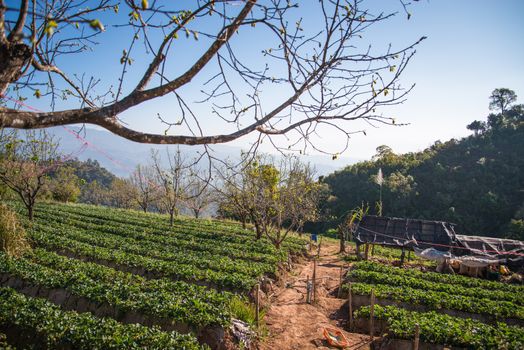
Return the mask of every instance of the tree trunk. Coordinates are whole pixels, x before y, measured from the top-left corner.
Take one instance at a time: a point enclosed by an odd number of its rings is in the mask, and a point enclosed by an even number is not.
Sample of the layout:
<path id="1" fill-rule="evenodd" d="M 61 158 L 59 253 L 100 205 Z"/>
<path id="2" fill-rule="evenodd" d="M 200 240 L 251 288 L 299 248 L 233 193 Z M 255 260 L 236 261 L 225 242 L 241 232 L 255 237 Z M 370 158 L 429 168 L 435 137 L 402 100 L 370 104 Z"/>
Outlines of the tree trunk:
<path id="1" fill-rule="evenodd" d="M 174 211 L 172 210 L 169 211 L 170 217 L 170 226 L 173 226 L 174 224 Z"/>
<path id="2" fill-rule="evenodd" d="M 0 45 L 0 94 L 4 94 L 10 84 L 18 80 L 21 74 L 22 69 L 28 62 L 31 56 L 31 51 L 29 47 L 22 43 L 4 43 Z"/>
<path id="3" fill-rule="evenodd" d="M 26 206 L 28 211 L 28 217 L 30 221 L 33 221 L 34 215 L 34 203 L 30 204 L 29 204 Z"/>
<path id="4" fill-rule="evenodd" d="M 342 228 L 339 228 L 339 232 L 340 244 L 340 248 L 339 253 L 345 253 L 345 240 L 344 233 Z"/>

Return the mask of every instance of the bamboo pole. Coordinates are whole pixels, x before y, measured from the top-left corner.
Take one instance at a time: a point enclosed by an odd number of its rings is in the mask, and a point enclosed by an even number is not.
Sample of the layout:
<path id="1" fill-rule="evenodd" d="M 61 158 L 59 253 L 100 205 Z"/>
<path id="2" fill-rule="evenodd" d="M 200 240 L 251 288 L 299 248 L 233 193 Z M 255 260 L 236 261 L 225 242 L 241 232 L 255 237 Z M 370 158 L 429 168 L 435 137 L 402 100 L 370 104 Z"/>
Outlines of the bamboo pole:
<path id="1" fill-rule="evenodd" d="M 374 331 L 374 312 L 375 298 L 375 294 L 374 289 L 371 290 L 370 303 L 370 313 L 369 328 L 370 340 L 373 341 Z"/>
<path id="2" fill-rule="evenodd" d="M 348 291 L 349 291 L 348 298 L 349 317 L 349 330 L 352 331 L 353 329 L 353 314 L 352 295 L 352 284 L 350 281 Z"/>
<path id="3" fill-rule="evenodd" d="M 416 324 L 415 327 L 415 335 L 413 347 L 413 350 L 418 350 L 419 348 L 420 330 L 419 324 Z"/>
<path id="4" fill-rule="evenodd" d="M 259 328 L 260 324 L 260 318 L 259 320 L 260 313 L 259 315 L 260 303 L 260 284 L 257 284 L 256 287 L 256 308 L 255 319 L 257 328 Z"/>

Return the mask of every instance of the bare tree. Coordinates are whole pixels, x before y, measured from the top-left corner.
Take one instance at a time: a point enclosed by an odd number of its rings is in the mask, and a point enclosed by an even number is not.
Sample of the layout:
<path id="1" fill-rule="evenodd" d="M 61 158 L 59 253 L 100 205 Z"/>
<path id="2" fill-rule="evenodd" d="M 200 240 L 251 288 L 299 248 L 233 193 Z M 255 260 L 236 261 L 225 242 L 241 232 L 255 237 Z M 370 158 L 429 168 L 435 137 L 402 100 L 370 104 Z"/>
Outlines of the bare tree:
<path id="1" fill-rule="evenodd" d="M 332 130 L 339 133 L 347 140 L 351 134 L 366 132 L 360 126 L 355 128 L 353 122 L 359 119 L 370 124 L 396 124 L 394 119 L 381 113 L 380 107 L 401 103 L 412 87 L 403 88 L 398 81 L 423 37 L 412 44 L 397 48 L 390 44 L 377 49 L 367 37 L 368 29 L 388 21 L 396 12 L 371 12 L 362 0 L 345 1 L 327 0 L 306 3 L 280 0 L 198 1 L 180 3 L 171 1 L 100 0 L 80 1 L 21 0 L 18 7 L 0 0 L 0 94 L 6 107 L 0 107 L 0 126 L 29 129 L 77 123 L 95 124 L 128 139 L 144 143 L 187 144 L 191 145 L 225 143 L 252 133 L 258 134 L 256 144 L 266 138 L 277 147 L 297 151 L 318 147 L 314 135 Z M 103 30 L 128 30 L 119 36 L 129 40 L 121 55 L 121 73 L 118 81 L 105 81 L 84 71 L 68 72 L 60 64 L 90 50 L 96 51 L 95 43 L 106 39 Z M 146 114 L 145 118 L 160 118 L 166 127 L 165 133 L 154 134 L 130 129 L 122 120 L 124 112 L 161 96 L 172 97 L 172 115 Z M 6 104 L 27 97 L 27 93 L 50 100 L 51 111 L 37 111 Z M 60 110 L 57 101 L 62 98 L 76 100 L 76 108 Z M 180 52 L 193 51 L 196 58 L 191 62 L 180 62 Z M 407 13 L 408 4 L 400 0 L 399 10 Z M 106 65 L 109 57 L 90 55 Z M 202 90 L 202 98 L 195 102 L 194 91 Z M 213 116 L 213 123 L 207 123 L 209 116 Z M 346 141 L 339 151 L 348 147 Z M 299 7 L 309 7 L 302 12 Z"/>
<path id="2" fill-rule="evenodd" d="M 190 178 L 187 190 L 187 195 L 184 201 L 184 205 L 192 212 L 195 218 L 199 218 L 203 211 L 205 210 L 213 203 L 217 200 L 217 194 L 209 182 L 210 180 L 205 171 L 197 169 L 195 164 L 190 171 Z"/>
<path id="3" fill-rule="evenodd" d="M 57 150 L 58 145 L 50 135 L 45 131 L 35 132 L 31 131 L 26 133 L 25 137 L 20 138 L 16 132 L 8 132 L 2 131 L 0 137 L 0 181 L 16 193 L 20 197 L 28 212 L 28 218 L 33 221 L 34 213 L 34 206 L 38 197 L 47 181 L 49 173 L 54 170 L 59 163 L 59 154 Z"/>
<path id="4" fill-rule="evenodd" d="M 174 224 L 174 217 L 178 216 L 180 205 L 188 196 L 190 164 L 182 154 L 179 147 L 173 155 L 166 149 L 168 165 L 165 169 L 161 163 L 161 159 L 157 151 L 152 151 L 152 156 L 155 172 L 155 176 L 159 185 L 159 195 L 158 199 L 162 210 L 165 210 L 170 216 L 170 225 Z"/>
<path id="5" fill-rule="evenodd" d="M 131 184 L 137 189 L 134 191 L 135 197 L 136 202 L 144 212 L 147 212 L 150 207 L 156 202 L 159 196 L 159 185 L 155 181 L 155 170 L 152 166 L 148 165 L 138 165 L 135 170 L 132 174 L 130 180 Z"/>

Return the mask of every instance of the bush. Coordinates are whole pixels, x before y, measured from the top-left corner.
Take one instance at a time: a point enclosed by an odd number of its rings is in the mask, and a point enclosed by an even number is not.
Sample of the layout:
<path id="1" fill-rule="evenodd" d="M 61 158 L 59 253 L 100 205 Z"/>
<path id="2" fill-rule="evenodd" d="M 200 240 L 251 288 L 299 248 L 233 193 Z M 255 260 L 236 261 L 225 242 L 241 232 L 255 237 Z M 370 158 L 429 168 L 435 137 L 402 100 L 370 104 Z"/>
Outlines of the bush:
<path id="1" fill-rule="evenodd" d="M 5 205 L 0 203 L 0 250 L 5 252 L 8 256 L 18 257 L 31 249 L 28 240 L 27 241 L 25 230 L 19 222 L 16 214 Z"/>

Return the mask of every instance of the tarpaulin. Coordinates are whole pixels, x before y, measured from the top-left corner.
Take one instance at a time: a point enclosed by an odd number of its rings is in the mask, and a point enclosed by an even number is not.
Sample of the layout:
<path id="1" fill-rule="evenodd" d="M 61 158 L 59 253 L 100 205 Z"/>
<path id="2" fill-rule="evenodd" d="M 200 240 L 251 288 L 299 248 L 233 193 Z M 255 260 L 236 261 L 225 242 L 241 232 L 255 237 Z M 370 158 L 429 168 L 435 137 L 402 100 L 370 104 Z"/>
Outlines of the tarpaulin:
<path id="1" fill-rule="evenodd" d="M 364 217 L 356 226 L 354 230 L 354 239 L 358 244 L 369 243 L 411 249 L 417 248 L 419 252 L 432 248 L 426 253 L 437 259 L 444 258 L 446 254 L 438 252 L 447 252 L 465 265 L 473 267 L 485 266 L 491 264 L 503 264 L 519 268 L 524 268 L 524 242 L 515 240 L 488 237 L 459 235 L 454 232 L 454 224 L 445 222 L 403 218 L 382 217 L 369 215 Z"/>

